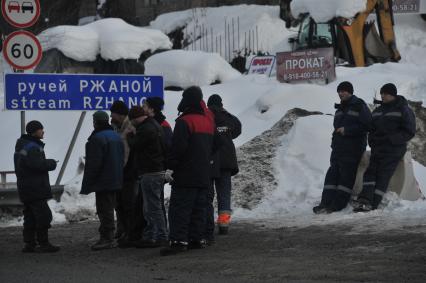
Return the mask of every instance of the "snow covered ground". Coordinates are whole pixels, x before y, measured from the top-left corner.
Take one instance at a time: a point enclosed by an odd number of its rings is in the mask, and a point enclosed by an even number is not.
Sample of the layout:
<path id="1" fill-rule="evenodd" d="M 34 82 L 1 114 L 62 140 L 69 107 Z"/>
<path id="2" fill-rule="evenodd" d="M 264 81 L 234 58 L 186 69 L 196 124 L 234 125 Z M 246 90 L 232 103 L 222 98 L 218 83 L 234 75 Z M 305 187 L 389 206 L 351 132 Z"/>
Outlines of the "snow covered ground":
<path id="1" fill-rule="evenodd" d="M 324 86 L 305 84 L 288 85 L 277 82 L 275 78 L 269 78 L 263 75 L 245 75 L 236 77 L 217 85 L 201 85 L 206 100 L 213 92 L 222 95 L 225 108 L 239 117 L 243 125 L 243 133 L 235 142 L 239 146 L 272 127 L 289 110 L 295 107 L 331 114 L 335 112 L 333 106 L 338 100 L 335 87 L 342 81 L 348 80 L 353 83 L 356 95 L 371 103 L 381 85 L 387 82 L 394 82 L 398 87 L 399 93 L 411 100 L 426 101 L 426 57 L 422 54 L 426 53 L 426 22 L 413 16 L 400 15 L 396 17 L 396 33 L 397 43 L 403 59 L 400 63 L 379 64 L 364 68 L 337 68 L 337 81 Z M 387 197 L 389 203 L 386 208 L 366 214 L 353 214 L 349 208 L 341 212 L 325 216 L 312 215 L 312 206 L 319 201 L 330 152 L 330 142 L 332 123 L 332 116 L 311 116 L 298 119 L 292 130 L 284 137 L 273 162 L 279 183 L 277 189 L 265 197 L 259 205 L 251 211 L 236 207 L 234 215 L 236 219 L 246 219 L 250 221 L 266 218 L 271 225 L 288 226 L 302 226 L 333 223 L 356 223 L 361 229 L 381 229 L 400 228 L 406 225 L 414 225 L 425 224 L 426 210 L 426 202 L 421 200 L 415 202 L 403 201 L 392 195 Z M 206 24 L 214 28 L 223 26 L 223 18 L 228 15 L 240 18 L 240 27 L 253 25 L 254 20 L 259 26 L 268 25 L 267 36 L 262 37 L 263 46 L 267 46 L 271 52 L 284 50 L 280 46 L 292 32 L 285 29 L 284 24 L 278 17 L 278 7 L 262 7 L 255 9 L 251 6 L 236 6 L 206 9 Z M 60 203 L 49 202 L 55 212 L 54 216 L 55 222 L 63 222 L 66 218 L 75 219 L 83 215 L 94 215 L 94 196 L 78 196 L 82 176 L 77 173 L 79 160 L 84 154 L 84 144 L 92 129 L 90 111 L 81 131 L 67 170 L 63 179 L 66 185 L 66 191 Z M 45 125 L 46 135 L 46 155 L 62 161 L 80 112 L 57 112 L 27 111 L 27 120 L 38 119 Z M 0 128 L 2 143 L 0 150 L 0 170 L 13 170 L 13 152 L 16 139 L 20 135 L 19 112 L 0 111 Z M 188 22 L 191 18 L 188 11 L 167 14 L 158 18 L 151 26 L 159 28 L 165 32 L 179 22 Z M 176 108 L 181 97 L 181 92 L 166 91 L 164 112 L 172 126 L 177 115 Z M 426 168 L 415 162 L 415 172 L 421 187 L 426 192 Z M 206 73 L 194 73 L 192 78 L 184 78 L 183 85 L 190 84 L 189 80 L 196 81 Z M 14 219 L 10 221 L 4 221 L 0 225 L 15 225 L 20 222 Z M 0 102 L 3 106 L 3 85 L 0 81 Z M 51 174 L 51 182 L 55 181 L 59 168 Z M 381 223 L 379 228 L 372 228 L 377 221 Z M 221 16 L 209 16 L 216 13 Z"/>

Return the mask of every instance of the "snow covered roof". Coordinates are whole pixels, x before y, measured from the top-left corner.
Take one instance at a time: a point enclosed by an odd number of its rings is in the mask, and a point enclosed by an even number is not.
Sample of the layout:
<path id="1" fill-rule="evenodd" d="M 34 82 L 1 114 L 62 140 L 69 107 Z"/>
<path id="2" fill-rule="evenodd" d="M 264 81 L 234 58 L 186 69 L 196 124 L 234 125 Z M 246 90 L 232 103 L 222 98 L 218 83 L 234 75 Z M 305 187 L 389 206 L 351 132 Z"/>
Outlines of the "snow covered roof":
<path id="1" fill-rule="evenodd" d="M 68 57 L 80 61 L 94 61 L 99 53 L 102 58 L 111 60 L 124 59 L 138 59 L 143 52 L 149 50 L 154 51 L 158 49 L 169 49 L 173 46 L 167 35 L 158 30 L 133 26 L 120 19 L 114 18 L 103 19 L 83 26 L 59 26 L 47 29 L 38 35 L 44 51 L 54 48 L 58 49 Z"/>
<path id="2" fill-rule="evenodd" d="M 153 55 L 145 61 L 145 75 L 160 75 L 164 77 L 164 81 L 165 87 L 170 86 L 176 86 L 184 88 L 194 85 L 203 86 L 208 85 L 218 80 L 222 82 L 234 79 L 240 76 L 241 74 L 230 66 L 222 57 L 215 53 L 209 53 L 197 51 L 172 50 Z"/>
<path id="3" fill-rule="evenodd" d="M 303 0 L 293 0 L 290 5 L 293 16 L 297 17 L 300 13 L 309 13 L 312 18 L 317 22 L 326 22 L 330 20 L 335 17 L 342 17 L 349 18 L 353 17 L 358 13 L 365 10 L 367 6 L 367 0 Z"/>

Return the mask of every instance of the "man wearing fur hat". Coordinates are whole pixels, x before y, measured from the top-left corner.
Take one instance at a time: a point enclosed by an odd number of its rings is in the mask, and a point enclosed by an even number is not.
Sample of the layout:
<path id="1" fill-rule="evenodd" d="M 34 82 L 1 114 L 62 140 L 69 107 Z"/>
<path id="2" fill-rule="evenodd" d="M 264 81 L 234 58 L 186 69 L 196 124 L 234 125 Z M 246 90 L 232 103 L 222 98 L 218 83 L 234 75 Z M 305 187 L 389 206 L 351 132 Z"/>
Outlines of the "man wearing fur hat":
<path id="1" fill-rule="evenodd" d="M 183 92 L 181 101 L 178 106 L 178 111 L 182 113 L 176 120 L 173 136 L 172 144 L 167 165 L 169 169 L 173 170 L 173 178 L 169 209 L 170 241 L 170 246 L 162 249 L 160 253 L 164 256 L 171 255 L 186 251 L 189 248 L 204 248 L 206 243 L 204 239 L 207 197 L 207 191 L 210 185 L 210 162 L 212 151 L 214 133 L 215 129 L 213 115 L 207 108 L 202 98 L 202 90 L 197 86 L 193 86 L 188 88 Z"/>
<path id="2" fill-rule="evenodd" d="M 415 115 L 408 105 L 407 100 L 402 96 L 397 94 L 397 89 L 395 85 L 391 83 L 384 84 L 380 91 L 381 101 L 374 100 L 375 104 L 381 105 L 372 112 L 373 121 L 371 130 L 369 134 L 368 141 L 371 148 L 371 153 L 370 162 L 363 179 L 363 188 L 354 207 L 354 212 L 367 212 L 378 207 L 387 189 L 390 180 L 398 164 L 406 152 L 408 141 L 414 137 L 416 130 Z"/>
<path id="3" fill-rule="evenodd" d="M 122 189 L 123 183 L 124 147 L 120 137 L 113 129 L 109 123 L 109 117 L 107 113 L 103 111 L 96 111 L 93 115 L 93 122 L 94 130 L 88 139 L 86 146 L 86 150 L 84 174 L 82 183 L 81 194 L 88 194 L 94 192 L 96 200 L 96 210 L 100 221 L 100 225 L 99 229 L 100 237 L 99 241 L 92 246 L 92 250 L 96 250 L 109 249 L 115 247 L 114 239 L 114 231 L 115 227 L 114 218 L 114 210 L 116 203 L 116 192 Z"/>
<path id="4" fill-rule="evenodd" d="M 315 214 L 329 213 L 342 210 L 346 207 L 351 197 L 353 186 L 355 182 L 358 165 L 367 145 L 367 133 L 371 124 L 371 114 L 369 109 L 363 100 L 353 95 L 354 90 L 352 85 L 349 81 L 344 81 L 338 85 L 337 90 L 341 103 L 335 105 L 336 110 L 333 123 L 334 129 L 332 136 L 330 166 L 326 174 L 322 195 L 321 203 L 313 208 Z"/>
<path id="5" fill-rule="evenodd" d="M 17 141 L 15 148 L 14 161 L 19 197 L 24 206 L 24 211 L 23 236 L 25 245 L 22 251 L 27 253 L 34 252 L 57 252 L 60 248 L 51 244 L 48 239 L 48 231 L 52 218 L 52 213 L 46 201 L 52 198 L 51 189 L 48 172 L 55 170 L 57 163 L 52 159 L 46 159 L 44 151 L 44 144 L 41 140 L 44 136 L 44 132 L 42 124 L 38 121 L 33 120 L 26 125 L 26 130 L 27 134 L 22 135 Z"/>
<path id="6" fill-rule="evenodd" d="M 117 229 L 115 238 L 119 239 L 118 240 L 119 247 L 124 247 L 130 245 L 131 241 L 136 240 L 137 236 L 135 235 L 136 223 L 136 202 L 137 190 L 136 181 L 137 177 L 134 168 L 127 138 L 128 133 L 134 133 L 135 129 L 128 118 L 128 114 L 129 110 L 126 104 L 122 101 L 116 99 L 110 108 L 111 114 L 111 125 L 121 138 L 124 146 L 124 158 L 123 181 L 123 189 L 117 192 L 117 203 L 116 207 L 117 223 Z"/>

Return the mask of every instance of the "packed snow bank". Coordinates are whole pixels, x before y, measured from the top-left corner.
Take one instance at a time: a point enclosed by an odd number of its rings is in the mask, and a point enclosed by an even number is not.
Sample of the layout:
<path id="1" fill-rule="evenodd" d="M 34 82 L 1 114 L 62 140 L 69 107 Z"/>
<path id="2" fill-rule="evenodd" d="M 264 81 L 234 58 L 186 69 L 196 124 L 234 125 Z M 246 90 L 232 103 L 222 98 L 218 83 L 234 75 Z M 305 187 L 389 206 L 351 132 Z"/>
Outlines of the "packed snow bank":
<path id="1" fill-rule="evenodd" d="M 128 24 L 121 19 L 113 18 L 104 19 L 82 26 L 59 26 L 47 29 L 38 35 L 43 51 L 46 51 L 53 48 L 57 48 L 68 57 L 78 61 L 94 61 L 99 53 L 102 58 L 107 60 L 130 59 L 138 59 L 143 52 L 149 50 L 153 52 L 158 49 L 169 49 L 173 46 L 166 34 L 158 30 L 133 26 Z"/>
<path id="2" fill-rule="evenodd" d="M 230 66 L 224 59 L 217 54 L 198 51 L 172 50 L 153 55 L 145 61 L 145 75 L 160 75 L 164 77 L 164 81 L 165 87 L 172 86 L 184 88 L 194 85 L 202 86 L 209 85 L 217 81 L 223 82 L 231 80 L 241 76 L 241 74 Z"/>
<path id="3" fill-rule="evenodd" d="M 191 50 L 196 50 L 213 51 L 221 54 L 223 58 L 230 59 L 236 56 L 238 51 L 248 50 L 274 53 L 278 51 L 286 51 L 291 49 L 288 43 L 288 38 L 297 32 L 285 29 L 285 22 L 279 18 L 279 6 L 243 5 L 236 5 L 211 8 L 199 8 L 178 12 L 174 12 L 161 15 L 151 22 L 149 26 L 167 33 L 183 27 L 184 42 L 190 42 L 186 49 Z M 225 24 L 230 26 L 225 29 Z M 228 49 L 230 49 L 230 58 Z"/>
<path id="4" fill-rule="evenodd" d="M 326 22 L 330 20 L 335 17 L 341 17 L 350 18 L 354 17 L 357 13 L 365 10 L 366 8 L 367 0 L 320 0 L 322 1 L 314 0 L 293 0 L 290 4 L 292 13 L 295 18 L 300 14 L 305 13 L 309 13 L 312 18 L 317 22 Z"/>
<path id="5" fill-rule="evenodd" d="M 408 225 L 415 225 L 423 220 L 426 215 L 426 201 L 420 199 L 416 201 L 409 201 L 401 200 L 395 193 L 387 193 L 382 206 L 376 211 L 366 214 L 354 214 L 349 206 L 343 211 L 327 215 L 314 215 L 311 208 L 320 202 L 325 174 L 329 166 L 331 129 L 334 117 L 326 115 L 315 115 L 297 119 L 293 127 L 288 134 L 281 137 L 281 142 L 273 159 L 275 163 L 275 176 L 278 183 L 275 190 L 264 197 L 259 205 L 251 210 L 237 208 L 234 213 L 234 217 L 246 219 L 263 219 L 262 224 L 289 226 L 303 226 L 338 223 L 350 224 L 361 222 L 357 230 L 363 230 L 368 229 L 372 230 L 391 229 Z M 414 162 L 415 172 L 421 188 L 426 188 L 426 168 Z M 374 222 L 386 220 L 382 227 L 370 226 Z"/>

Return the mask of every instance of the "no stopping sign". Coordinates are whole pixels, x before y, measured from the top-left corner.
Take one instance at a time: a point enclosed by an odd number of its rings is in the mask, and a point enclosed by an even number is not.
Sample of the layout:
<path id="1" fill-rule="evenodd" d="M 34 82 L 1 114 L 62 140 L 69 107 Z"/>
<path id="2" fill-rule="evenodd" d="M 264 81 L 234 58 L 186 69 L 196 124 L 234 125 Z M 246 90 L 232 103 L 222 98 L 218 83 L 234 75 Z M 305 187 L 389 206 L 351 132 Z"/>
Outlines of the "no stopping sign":
<path id="1" fill-rule="evenodd" d="M 42 55 L 42 48 L 40 43 L 36 37 L 32 33 L 25 31 L 17 31 L 8 35 L 8 36 L 4 42 L 3 48 L 3 52 L 5 59 L 9 64 L 15 68 L 24 70 L 33 68 L 40 62 Z"/>

